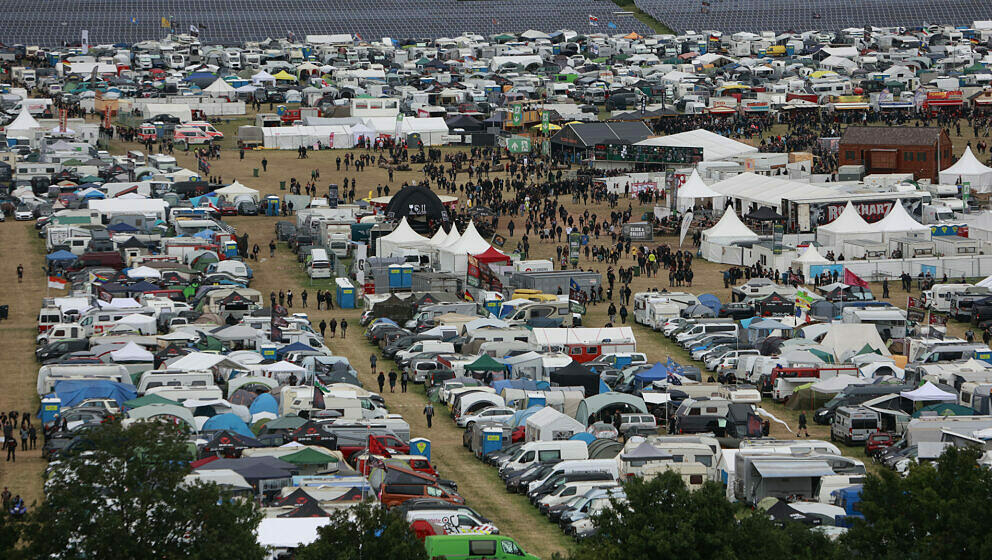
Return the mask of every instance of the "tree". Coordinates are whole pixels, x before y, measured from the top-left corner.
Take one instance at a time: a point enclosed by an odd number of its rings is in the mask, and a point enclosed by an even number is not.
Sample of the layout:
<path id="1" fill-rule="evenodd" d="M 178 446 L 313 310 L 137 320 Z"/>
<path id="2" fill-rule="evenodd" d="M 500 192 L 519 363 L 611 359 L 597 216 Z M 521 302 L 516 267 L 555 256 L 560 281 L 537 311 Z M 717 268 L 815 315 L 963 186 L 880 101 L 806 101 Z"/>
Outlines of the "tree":
<path id="1" fill-rule="evenodd" d="M 987 537 L 986 517 L 992 498 L 992 471 L 976 464 L 982 452 L 977 449 L 959 449 L 951 447 L 934 463 L 914 466 L 905 479 L 888 470 L 866 479 L 862 490 L 860 509 L 866 520 L 855 524 L 842 540 L 850 557 L 887 559 L 938 558 L 992 558 L 992 544 Z"/>
<path id="2" fill-rule="evenodd" d="M 258 543 L 254 533 L 262 517 L 253 502 L 231 497 L 215 484 L 184 484 L 183 479 L 189 472 L 190 447 L 186 437 L 171 425 L 152 422 L 134 424 L 126 428 L 117 423 L 100 424 L 84 434 L 84 440 L 65 457 L 54 463 L 45 486 L 46 501 L 32 514 L 33 522 L 29 531 L 31 557 L 56 559 L 105 558 L 179 558 L 199 560 L 263 559 L 266 551 Z"/>
<path id="3" fill-rule="evenodd" d="M 689 490 L 678 473 L 667 472 L 647 481 L 635 478 L 625 484 L 627 500 L 623 503 L 614 502 L 613 507 L 605 509 L 597 518 L 597 534 L 585 540 L 572 556 L 572 560 L 655 560 L 659 558 L 699 559 L 710 558 L 732 559 L 777 558 L 813 559 L 822 557 L 833 547 L 827 538 L 797 523 L 787 523 L 785 527 L 778 526 L 766 515 L 745 510 L 741 505 L 729 502 L 721 485 L 709 481 L 696 491 Z"/>
<path id="4" fill-rule="evenodd" d="M 363 503 L 355 507 L 332 514 L 329 523 L 318 530 L 318 538 L 311 544 L 297 550 L 295 558 L 299 560 L 325 560 L 331 558 L 338 560 L 368 560 L 394 558 L 408 560 L 426 560 L 426 552 L 423 544 L 418 540 L 408 524 L 399 513 L 387 511 L 384 507 Z"/>

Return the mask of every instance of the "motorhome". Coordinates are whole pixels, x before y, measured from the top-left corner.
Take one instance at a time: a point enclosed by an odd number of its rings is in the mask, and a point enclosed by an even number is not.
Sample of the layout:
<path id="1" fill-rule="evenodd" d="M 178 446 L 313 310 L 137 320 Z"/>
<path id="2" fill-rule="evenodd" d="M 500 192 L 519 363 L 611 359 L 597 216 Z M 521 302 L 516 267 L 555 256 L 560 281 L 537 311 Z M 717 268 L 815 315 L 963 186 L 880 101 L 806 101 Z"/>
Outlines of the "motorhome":
<path id="1" fill-rule="evenodd" d="M 554 301 L 534 302 L 520 306 L 510 315 L 503 319 L 511 325 L 525 325 L 538 319 L 543 320 L 554 321 L 559 327 L 570 327 L 574 326 L 570 301 Z"/>
<path id="2" fill-rule="evenodd" d="M 130 375 L 127 369 L 121 365 L 99 364 L 90 364 L 68 365 L 57 364 L 43 366 L 39 369 L 36 388 L 39 395 L 50 393 L 54 388 L 56 382 L 64 380 L 107 380 L 130 385 Z"/>
<path id="3" fill-rule="evenodd" d="M 528 442 L 519 448 L 500 469 L 500 474 L 502 475 L 523 469 L 535 462 L 578 460 L 588 459 L 588 446 L 584 442 L 576 440 L 561 440 L 557 441 L 540 441 Z"/>
<path id="4" fill-rule="evenodd" d="M 819 494 L 819 486 L 823 477 L 839 474 L 865 474 L 864 464 L 857 459 L 836 455 L 819 455 L 813 454 L 802 456 L 754 454 L 738 452 L 736 456 L 734 494 L 736 499 L 754 505 L 766 497 L 791 498 L 814 500 Z"/>
<path id="5" fill-rule="evenodd" d="M 149 389 L 146 393 L 148 395 L 154 395 L 180 403 L 187 401 L 214 400 L 223 399 L 223 392 L 220 387 L 214 386 L 200 386 L 196 387 L 184 386 L 174 386 L 164 385 Z"/>
<path id="6" fill-rule="evenodd" d="M 930 310 L 941 313 L 949 313 L 951 309 L 951 303 L 954 295 L 968 293 L 969 288 L 975 288 L 970 284 L 959 284 L 934 284 L 931 289 L 923 291 L 923 299 L 925 304 Z M 983 295 L 988 295 L 987 290 L 982 290 Z"/>
<path id="7" fill-rule="evenodd" d="M 144 394 L 150 390 L 159 387 L 180 387 L 199 388 L 212 386 L 215 384 L 212 372 L 203 370 L 198 371 L 150 370 L 141 374 L 136 390 L 139 395 Z"/>
<path id="8" fill-rule="evenodd" d="M 430 324 L 438 317 L 445 314 L 450 313 L 473 315 L 477 312 L 478 305 L 472 302 L 452 302 L 450 303 L 440 303 L 421 307 L 413 317 L 405 323 L 406 328 L 413 328 Z"/>

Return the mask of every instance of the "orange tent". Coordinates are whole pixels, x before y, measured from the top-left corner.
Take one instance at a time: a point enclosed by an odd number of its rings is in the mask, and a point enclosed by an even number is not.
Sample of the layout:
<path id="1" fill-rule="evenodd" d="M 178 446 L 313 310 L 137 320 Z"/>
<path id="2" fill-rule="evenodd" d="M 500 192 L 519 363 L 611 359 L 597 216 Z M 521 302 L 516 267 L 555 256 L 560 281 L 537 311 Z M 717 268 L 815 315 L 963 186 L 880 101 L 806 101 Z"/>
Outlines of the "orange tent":
<path id="1" fill-rule="evenodd" d="M 631 32 L 631 33 L 623 37 L 626 39 L 635 40 L 641 39 L 643 37 L 641 36 L 635 32 Z"/>

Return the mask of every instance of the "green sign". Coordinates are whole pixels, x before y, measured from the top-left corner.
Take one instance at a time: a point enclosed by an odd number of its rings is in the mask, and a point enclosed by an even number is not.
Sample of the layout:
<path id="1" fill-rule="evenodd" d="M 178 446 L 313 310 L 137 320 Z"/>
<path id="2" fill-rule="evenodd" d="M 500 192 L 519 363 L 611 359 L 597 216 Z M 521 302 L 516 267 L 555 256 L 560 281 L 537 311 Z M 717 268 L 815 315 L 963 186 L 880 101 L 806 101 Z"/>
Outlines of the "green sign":
<path id="1" fill-rule="evenodd" d="M 579 261 L 581 245 L 581 235 L 578 233 L 572 233 L 568 236 L 570 264 L 577 265 Z"/>
<path id="2" fill-rule="evenodd" d="M 962 195 L 962 199 L 963 205 L 965 210 L 967 210 L 968 202 L 971 193 L 971 189 L 970 182 L 964 182 L 961 189 Z"/>
<path id="3" fill-rule="evenodd" d="M 507 139 L 507 148 L 510 153 L 529 153 L 531 149 L 530 141 L 528 138 L 515 136 Z"/>
<path id="4" fill-rule="evenodd" d="M 783 246 L 784 228 L 784 224 L 777 223 L 773 225 L 773 254 L 778 255 L 782 254 Z"/>
<path id="5" fill-rule="evenodd" d="M 542 112 L 542 132 L 544 135 L 548 135 L 550 128 L 550 112 L 546 110 Z"/>
<path id="6" fill-rule="evenodd" d="M 524 109 L 522 104 L 513 104 L 511 111 L 511 124 L 514 126 L 523 126 L 524 122 Z"/>

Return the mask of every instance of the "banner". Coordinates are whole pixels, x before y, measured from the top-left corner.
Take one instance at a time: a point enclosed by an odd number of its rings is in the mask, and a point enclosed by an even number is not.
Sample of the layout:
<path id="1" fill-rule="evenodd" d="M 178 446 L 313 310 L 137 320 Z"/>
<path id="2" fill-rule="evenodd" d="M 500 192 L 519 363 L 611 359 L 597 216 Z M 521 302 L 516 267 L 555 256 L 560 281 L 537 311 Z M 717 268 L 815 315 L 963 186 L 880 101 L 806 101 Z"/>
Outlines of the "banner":
<path id="1" fill-rule="evenodd" d="M 56 289 L 67 289 L 68 282 L 61 278 L 53 276 L 48 276 L 48 287 Z"/>
<path id="2" fill-rule="evenodd" d="M 550 112 L 546 110 L 542 112 L 542 132 L 544 135 L 548 135 L 550 131 Z"/>
<path id="3" fill-rule="evenodd" d="M 773 226 L 773 254 L 778 255 L 782 254 L 783 248 L 784 224 L 780 223 L 775 223 Z"/>
<path id="4" fill-rule="evenodd" d="M 88 52 L 88 41 L 89 43 L 88 34 L 88 30 L 84 29 L 81 32 L 81 50 L 84 55 Z"/>
<path id="5" fill-rule="evenodd" d="M 480 288 L 481 272 L 479 266 L 479 262 L 477 258 L 469 255 L 467 266 L 467 276 L 466 280 L 468 285 L 475 288 Z"/>
<path id="6" fill-rule="evenodd" d="M 568 240 L 569 246 L 569 259 L 571 264 L 578 265 L 581 246 L 581 235 L 578 233 L 571 233 Z"/>
<path id="7" fill-rule="evenodd" d="M 517 103 L 512 106 L 511 111 L 511 125 L 516 127 L 523 126 L 524 122 L 524 109 L 522 104 Z"/>
<path id="8" fill-rule="evenodd" d="M 907 297 L 907 318 L 909 321 L 918 323 L 923 322 L 926 314 L 926 310 L 922 304 L 922 301 L 912 297 Z"/>
<path id="9" fill-rule="evenodd" d="M 683 217 L 680 227 L 679 247 L 681 247 L 693 220 L 693 213 L 689 210 Z"/>
<path id="10" fill-rule="evenodd" d="M 59 132 L 65 134 L 67 131 L 68 109 L 63 108 L 59 108 Z"/>

